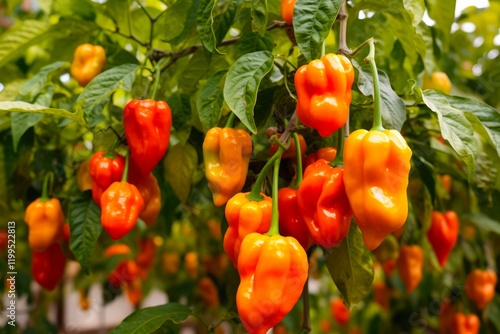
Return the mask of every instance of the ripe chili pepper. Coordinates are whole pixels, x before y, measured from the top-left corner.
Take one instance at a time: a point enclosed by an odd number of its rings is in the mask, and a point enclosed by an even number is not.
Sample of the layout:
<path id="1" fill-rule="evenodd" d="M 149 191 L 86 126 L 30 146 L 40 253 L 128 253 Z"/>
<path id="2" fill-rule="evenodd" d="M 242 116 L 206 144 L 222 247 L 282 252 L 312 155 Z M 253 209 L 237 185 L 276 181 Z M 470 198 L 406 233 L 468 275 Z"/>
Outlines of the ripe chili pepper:
<path id="1" fill-rule="evenodd" d="M 443 301 L 440 308 L 439 319 L 439 333 L 442 334 L 447 334 L 451 332 L 453 324 L 454 317 L 456 313 L 455 312 L 452 305 L 449 300 L 444 300 L 446 301 Z"/>
<path id="2" fill-rule="evenodd" d="M 129 259 L 125 259 L 120 261 L 114 270 L 108 275 L 108 281 L 115 289 L 123 285 L 124 286 L 130 285 L 133 281 L 139 274 L 139 269 L 135 261 Z M 116 255 L 128 256 L 132 253 L 130 249 L 127 245 L 121 244 L 116 244 L 109 247 L 105 249 L 104 254 L 106 258 Z"/>
<path id="3" fill-rule="evenodd" d="M 63 226 L 62 233 L 62 239 L 66 242 L 70 242 L 70 227 L 69 223 L 65 223 Z"/>
<path id="4" fill-rule="evenodd" d="M 281 157 L 283 159 L 296 159 L 296 145 L 295 140 L 291 140 L 290 144 L 287 150 L 284 151 Z M 298 134 L 299 141 L 300 145 L 300 152 L 306 152 L 307 150 L 307 144 L 304 138 L 301 134 Z M 270 146 L 269 153 L 269 157 L 273 156 L 277 151 L 279 147 L 276 143 L 271 143 Z M 281 134 L 277 134 L 277 138 L 281 138 Z"/>
<path id="5" fill-rule="evenodd" d="M 250 157 L 252 153 L 252 141 L 250 135 L 245 131 L 241 129 L 223 128 L 216 127 L 209 130 L 206 135 L 203 144 L 203 153 L 205 169 L 205 173 L 209 189 L 213 195 L 213 201 L 216 206 L 222 206 L 233 196 L 242 190 L 245 183 L 247 174 Z"/>
<path id="6" fill-rule="evenodd" d="M 495 295 L 495 287 L 497 283 L 497 276 L 495 272 L 491 270 L 484 270 L 476 269 L 471 272 L 468 275 L 465 282 L 465 290 L 467 297 L 475 303 L 478 309 L 482 310 L 491 302 Z"/>
<path id="7" fill-rule="evenodd" d="M 81 86 L 85 86 L 96 76 L 100 73 L 106 64 L 106 55 L 104 49 L 98 45 L 95 46 L 90 44 L 82 44 L 75 49 L 74 56 L 70 71 L 72 76 L 78 81 Z"/>
<path id="8" fill-rule="evenodd" d="M 357 130 L 350 134 L 345 142 L 344 159 L 344 178 L 346 192 L 352 207 L 355 220 L 362 232 L 365 245 L 370 250 L 376 249 L 388 234 L 398 229 L 405 223 L 408 212 L 407 190 L 410 167 L 411 150 L 400 133 L 394 130 L 379 130 L 375 128 L 369 131 L 363 129 Z"/>
<path id="9" fill-rule="evenodd" d="M 402 280 L 406 287 L 407 292 L 410 293 L 417 287 L 422 279 L 423 251 L 421 247 L 417 245 L 401 245 L 399 255 L 397 262 L 397 267 Z"/>
<path id="10" fill-rule="evenodd" d="M 309 229 L 304 220 L 298 205 L 298 190 L 290 187 L 280 188 L 278 194 L 278 207 L 281 208 L 279 215 L 279 230 L 282 235 L 294 237 L 306 251 L 313 243 Z"/>
<path id="11" fill-rule="evenodd" d="M 77 182 L 79 190 L 83 192 L 84 191 L 92 188 L 92 179 L 90 175 L 90 160 L 84 160 L 80 165 L 77 174 Z"/>
<path id="12" fill-rule="evenodd" d="M 105 190 L 113 183 L 121 180 L 125 165 L 125 157 L 108 152 L 101 151 L 95 153 L 91 158 L 89 168 L 91 178 L 92 196 L 95 202 L 101 207 L 101 197 Z"/>
<path id="13" fill-rule="evenodd" d="M 391 276 L 393 274 L 397 264 L 397 259 L 392 259 L 388 260 L 381 264 L 384 272 L 387 277 Z"/>
<path id="14" fill-rule="evenodd" d="M 162 268 L 166 275 L 174 275 L 178 272 L 180 265 L 180 258 L 179 254 L 175 253 L 164 253 L 162 257 Z"/>
<path id="15" fill-rule="evenodd" d="M 281 15 L 284 21 L 288 24 L 292 24 L 293 22 L 293 17 L 294 7 L 297 0 L 281 0 L 280 11 L 281 9 Z"/>
<path id="16" fill-rule="evenodd" d="M 264 334 L 272 327 L 279 323 L 291 310 L 301 295 L 308 273 L 308 264 L 306 252 L 294 238 L 276 235 L 270 236 L 257 233 L 250 233 L 243 240 L 238 262 L 238 270 L 241 280 L 237 291 L 236 300 L 238 312 L 245 328 L 249 333 Z"/>
<path id="17" fill-rule="evenodd" d="M 430 76 L 426 75 L 425 73 L 423 80 L 423 89 L 432 89 L 441 91 L 447 94 L 449 94 L 451 90 L 452 86 L 450 81 L 446 73 L 442 72 L 435 72 Z"/>
<path id="18" fill-rule="evenodd" d="M 459 225 L 458 217 L 454 211 L 448 211 L 444 213 L 433 211 L 431 218 L 431 225 L 427 233 L 427 236 L 431 245 L 435 252 L 441 266 L 444 267 L 451 251 L 454 247 L 458 239 Z"/>
<path id="19" fill-rule="evenodd" d="M 123 111 L 123 120 L 125 135 L 130 149 L 131 155 L 144 175 L 149 174 L 166 153 L 170 139 L 170 129 L 172 125 L 172 117 L 171 110 L 167 103 L 163 101 L 147 100 L 131 100 L 125 107 Z"/>
<path id="20" fill-rule="evenodd" d="M 51 291 L 58 285 L 63 277 L 66 259 L 58 242 L 53 243 L 44 250 L 40 252 L 33 251 L 31 267 L 32 276 L 37 283 L 41 285 L 45 289 Z"/>
<path id="21" fill-rule="evenodd" d="M 235 267 L 237 266 L 241 243 L 244 237 L 252 232 L 265 233 L 269 230 L 271 222 L 272 210 L 272 202 L 271 198 L 261 193 L 264 199 L 260 201 L 254 201 L 247 198 L 250 193 L 238 193 L 229 200 L 225 209 L 225 214 L 228 224 L 228 228 L 225 234 L 223 244 L 225 251 Z"/>
<path id="22" fill-rule="evenodd" d="M 156 177 L 150 172 L 147 176 L 141 176 L 137 181 L 137 178 L 131 179 L 131 183 L 135 185 L 139 191 L 144 201 L 145 206 L 139 217 L 141 219 L 147 224 L 145 225 L 151 226 L 156 220 L 161 210 L 161 191 L 158 184 Z"/>
<path id="23" fill-rule="evenodd" d="M 331 301 L 330 305 L 331 313 L 331 317 L 336 320 L 337 323 L 342 327 L 343 327 L 349 322 L 350 316 L 350 312 L 348 308 L 344 305 L 343 301 L 339 298 L 335 298 Z"/>
<path id="24" fill-rule="evenodd" d="M 156 250 L 156 246 L 152 238 L 145 238 L 140 240 L 139 239 L 139 244 L 140 252 L 136 255 L 135 261 L 140 270 L 140 274 L 141 278 L 146 279 L 153 265 L 155 260 Z"/>
<path id="25" fill-rule="evenodd" d="M 451 190 L 452 182 L 452 178 L 450 175 L 446 174 L 439 176 L 440 181 L 442 184 L 447 193 L 449 194 Z"/>
<path id="26" fill-rule="evenodd" d="M 329 162 L 335 161 L 334 160 L 336 156 L 337 150 L 338 149 L 331 147 L 325 147 L 319 149 L 315 152 L 309 154 L 304 161 L 304 166 L 307 167 L 317 161 L 321 159 L 323 159 Z"/>
<path id="27" fill-rule="evenodd" d="M 90 301 L 88 297 L 88 291 L 84 289 L 80 289 L 79 292 L 80 301 L 79 299 L 79 305 L 82 310 L 88 310 L 90 306 Z"/>
<path id="28" fill-rule="evenodd" d="M 198 287 L 202 301 L 207 308 L 217 308 L 219 305 L 219 295 L 218 290 L 214 282 L 208 277 L 202 277 L 198 282 Z"/>
<path id="29" fill-rule="evenodd" d="M 136 307 L 138 306 L 141 300 L 142 296 L 142 282 L 140 278 L 135 278 L 130 284 L 124 287 L 127 298 L 131 303 L 133 305 Z"/>
<path id="30" fill-rule="evenodd" d="M 381 306 L 384 310 L 388 310 L 390 301 L 391 292 L 383 280 L 378 280 L 374 282 L 373 291 L 373 293 L 374 301 Z"/>
<path id="31" fill-rule="evenodd" d="M 475 334 L 479 333 L 480 321 L 476 314 L 470 314 L 466 315 L 462 313 L 458 313 L 453 317 L 452 328 L 452 334 Z"/>
<path id="32" fill-rule="evenodd" d="M 311 61 L 310 63 L 299 68 L 295 75 L 295 85 L 298 100 L 296 109 L 299 120 L 305 125 L 313 128 L 317 130 L 321 136 L 326 137 L 341 128 L 346 122 L 352 96 L 351 87 L 354 80 L 354 71 L 351 62 L 343 55 L 327 54 L 320 59 Z"/>
<path id="33" fill-rule="evenodd" d="M 320 159 L 313 164 L 306 168 L 303 180 L 299 188 L 298 195 L 298 203 L 300 211 L 312 237 L 313 241 L 322 246 L 328 248 L 337 246 L 345 237 L 349 230 L 352 213 L 350 205 L 346 195 L 343 176 L 344 172 L 341 167 L 332 167 L 325 159 Z"/>

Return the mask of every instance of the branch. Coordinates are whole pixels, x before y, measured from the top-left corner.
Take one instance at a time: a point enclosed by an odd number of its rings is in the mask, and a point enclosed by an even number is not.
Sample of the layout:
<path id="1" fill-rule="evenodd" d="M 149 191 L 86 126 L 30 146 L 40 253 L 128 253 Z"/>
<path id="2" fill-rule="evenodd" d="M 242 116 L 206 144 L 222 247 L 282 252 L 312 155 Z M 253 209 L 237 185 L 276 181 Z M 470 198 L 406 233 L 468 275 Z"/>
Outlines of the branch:
<path id="1" fill-rule="evenodd" d="M 337 19 L 337 22 L 338 20 L 340 24 L 339 41 L 339 48 L 337 52 L 338 54 L 349 55 L 351 54 L 351 51 L 347 45 L 347 18 L 348 20 L 347 3 L 346 5 L 347 0 L 343 0 L 340 9 Z"/>

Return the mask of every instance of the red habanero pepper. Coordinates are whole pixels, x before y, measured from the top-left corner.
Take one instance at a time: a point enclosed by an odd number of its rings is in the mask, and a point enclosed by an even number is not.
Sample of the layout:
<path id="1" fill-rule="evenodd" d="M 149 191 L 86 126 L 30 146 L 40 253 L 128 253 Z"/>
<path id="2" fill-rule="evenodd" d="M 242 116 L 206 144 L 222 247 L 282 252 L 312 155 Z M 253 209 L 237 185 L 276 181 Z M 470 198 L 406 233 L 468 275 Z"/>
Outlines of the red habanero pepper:
<path id="1" fill-rule="evenodd" d="M 471 272 L 468 275 L 465 282 L 465 290 L 467 297 L 475 303 L 478 309 L 483 310 L 493 299 L 495 295 L 495 289 L 497 282 L 497 276 L 495 272 L 491 270 L 484 270 L 476 269 Z"/>
<path id="2" fill-rule="evenodd" d="M 431 218 L 431 225 L 427 233 L 427 236 L 432 247 L 440 263 L 441 267 L 444 267 L 451 251 L 457 242 L 459 229 L 459 222 L 457 214 L 453 211 L 448 211 L 444 213 L 433 211 Z"/>
<path id="3" fill-rule="evenodd" d="M 108 281 L 110 285 L 116 288 L 123 286 L 127 286 L 131 284 L 135 279 L 139 277 L 140 271 L 136 261 L 128 259 L 124 259 L 118 263 L 118 264 L 108 276 Z M 129 256 L 131 252 L 130 248 L 124 244 L 116 244 L 108 247 L 104 250 L 104 254 L 106 258 L 117 255 L 125 256 Z"/>
<path id="4" fill-rule="evenodd" d="M 344 305 L 343 301 L 339 298 L 334 298 L 331 302 L 331 315 L 341 327 L 343 327 L 349 322 L 350 316 L 350 310 Z"/>
<path id="5" fill-rule="evenodd" d="M 161 191 L 156 178 L 152 173 L 145 175 L 142 174 L 139 168 L 134 160 L 129 160 L 129 166 L 130 170 L 128 179 L 131 184 L 135 185 L 141 194 L 144 201 L 144 208 L 139 218 L 145 222 L 147 226 L 153 225 L 157 218 L 161 210 Z"/>
<path id="6" fill-rule="evenodd" d="M 167 103 L 163 101 L 147 100 L 131 100 L 125 107 L 123 111 L 123 119 L 125 134 L 130 149 L 132 160 L 133 158 L 144 175 L 149 174 L 166 153 L 169 144 L 170 136 L 170 129 L 172 125 L 172 116 L 170 108 Z"/>
<path id="7" fill-rule="evenodd" d="M 337 151 L 337 149 L 332 147 L 324 147 L 319 149 L 315 152 L 309 154 L 304 161 L 304 164 L 305 168 L 312 164 L 320 159 L 323 159 L 329 162 L 331 162 L 335 159 Z"/>
<path id="8" fill-rule="evenodd" d="M 278 194 L 278 207 L 282 208 L 279 213 L 279 230 L 282 235 L 294 237 L 301 245 L 305 250 L 309 249 L 313 242 L 308 226 L 307 226 L 299 209 L 298 202 L 298 190 L 290 187 L 280 188 Z"/>
<path id="9" fill-rule="evenodd" d="M 101 205 L 101 197 L 104 191 L 114 182 L 121 180 L 125 164 L 125 158 L 119 155 L 112 153 L 101 151 L 96 153 L 91 157 L 89 169 L 91 178 L 92 197 L 99 206 Z"/>
<path id="10" fill-rule="evenodd" d="M 452 334 L 478 334 L 480 326 L 480 321 L 476 314 L 470 314 L 466 315 L 461 313 L 458 313 L 454 315 L 452 323 Z"/>
<path id="11" fill-rule="evenodd" d="M 66 258 L 58 242 L 52 244 L 42 252 L 33 252 L 31 268 L 32 275 L 35 281 L 45 289 L 51 291 L 58 285 L 63 277 L 66 260 Z"/>

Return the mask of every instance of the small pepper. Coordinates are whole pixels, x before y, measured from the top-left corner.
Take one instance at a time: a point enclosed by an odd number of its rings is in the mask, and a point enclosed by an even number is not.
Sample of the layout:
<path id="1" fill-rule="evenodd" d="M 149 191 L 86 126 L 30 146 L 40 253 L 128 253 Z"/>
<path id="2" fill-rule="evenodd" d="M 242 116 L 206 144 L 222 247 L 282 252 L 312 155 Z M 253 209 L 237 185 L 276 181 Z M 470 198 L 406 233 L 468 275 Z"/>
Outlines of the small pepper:
<path id="1" fill-rule="evenodd" d="M 135 185 L 139 191 L 144 201 L 145 206 L 139 218 L 141 219 L 149 226 L 153 225 L 157 218 L 161 210 L 161 191 L 156 178 L 152 173 L 145 176 L 135 177 L 134 178 L 130 177 L 131 183 Z"/>
<path id="2" fill-rule="evenodd" d="M 321 159 L 323 159 L 329 162 L 335 161 L 334 160 L 336 156 L 337 150 L 338 149 L 331 147 L 324 147 L 319 149 L 315 152 L 309 154 L 304 161 L 304 166 L 307 167 L 317 161 Z"/>
<path id="3" fill-rule="evenodd" d="M 442 72 L 435 72 L 430 76 L 424 73 L 423 84 L 423 89 L 432 89 L 441 91 L 447 94 L 449 94 L 451 90 L 452 87 L 451 82 L 448 77 L 446 73 Z"/>
<path id="4" fill-rule="evenodd" d="M 281 157 L 283 159 L 296 159 L 296 145 L 295 140 L 292 140 L 287 150 L 284 151 Z M 300 147 L 300 152 L 306 152 L 307 148 L 307 144 L 304 138 L 301 134 L 298 134 L 299 141 Z M 273 156 L 277 151 L 279 147 L 278 146 L 277 144 L 272 142 L 270 145 L 269 153 L 269 157 Z M 281 138 L 281 134 L 276 134 L 277 138 Z"/>
<path id="5" fill-rule="evenodd" d="M 250 233 L 243 240 L 238 262 L 238 270 L 240 277 L 240 284 L 237 291 L 236 300 L 239 315 L 245 328 L 249 333 L 258 334 L 264 334 L 271 328 L 279 323 L 291 310 L 301 295 L 308 273 L 308 262 L 306 253 L 295 238 L 276 235 L 270 236 L 257 233 Z"/>
<path id="6" fill-rule="evenodd" d="M 198 255 L 195 251 L 191 251 L 187 253 L 186 252 L 184 259 L 184 261 L 185 269 L 189 277 L 194 278 L 198 276 L 199 270 L 199 264 Z"/>
<path id="7" fill-rule="evenodd" d="M 399 256 L 397 262 L 397 267 L 402 280 L 406 287 L 407 292 L 410 293 L 417 287 L 422 279 L 423 256 L 423 251 L 421 247 L 417 245 L 403 245 L 400 247 Z"/>
<path id="8" fill-rule="evenodd" d="M 142 282 L 140 278 L 135 278 L 132 282 L 124 287 L 124 290 L 128 300 L 136 307 L 138 306 L 141 300 L 142 296 Z"/>
<path id="9" fill-rule="evenodd" d="M 205 169 L 205 173 L 209 189 L 213 195 L 213 201 L 216 206 L 223 206 L 233 196 L 240 192 L 245 184 L 250 157 L 252 153 L 252 141 L 250 136 L 246 131 L 241 129 L 223 128 L 216 127 L 209 130 L 206 135 L 203 144 L 203 153 Z"/>
<path id="10" fill-rule="evenodd" d="M 89 309 L 90 305 L 90 301 L 88 297 L 88 290 L 82 289 L 80 289 L 79 292 L 79 298 L 80 296 L 79 304 L 80 308 L 85 311 Z"/>
<path id="11" fill-rule="evenodd" d="M 90 176 L 92 180 L 91 184 L 92 192 L 92 196 L 95 202 L 101 207 L 101 197 L 105 190 L 113 183 L 121 180 L 125 165 L 125 158 L 112 152 L 98 151 L 91 157 L 89 166 Z"/>
<path id="12" fill-rule="evenodd" d="M 339 129 L 346 123 L 352 96 L 351 87 L 354 80 L 354 71 L 351 62 L 344 55 L 327 54 L 320 59 L 311 61 L 310 63 L 299 68 L 295 75 L 295 85 L 298 100 L 296 110 L 299 120 L 305 125 L 313 128 L 317 130 L 321 136 L 327 137 Z"/>
<path id="13" fill-rule="evenodd" d="M 83 192 L 84 191 L 92 188 L 92 179 L 90 175 L 90 160 L 84 160 L 80 165 L 77 174 L 77 182 L 79 190 Z"/>
<path id="14" fill-rule="evenodd" d="M 281 0 L 280 11 L 281 9 L 281 15 L 283 19 L 286 23 L 291 25 L 293 22 L 293 17 L 294 7 L 297 0 Z"/>
<path id="15" fill-rule="evenodd" d="M 59 243 L 55 242 L 44 250 L 40 252 L 33 251 L 31 268 L 32 276 L 37 283 L 41 285 L 45 289 L 51 291 L 58 285 L 63 277 L 66 262 L 66 258 L 60 247 Z"/>
<path id="16" fill-rule="evenodd" d="M 427 236 L 432 247 L 440 263 L 441 267 L 444 267 L 451 251 L 457 242 L 459 229 L 459 222 L 457 214 L 453 211 L 448 211 L 444 213 L 433 211 L 431 218 L 431 225 L 427 233 Z"/>
<path id="17" fill-rule="evenodd" d="M 491 270 L 485 270 L 475 269 L 469 273 L 466 279 L 465 284 L 465 290 L 467 297 L 475 303 L 479 310 L 483 310 L 493 299 L 495 295 L 495 289 L 497 282 L 497 276 L 495 272 Z"/>
<path id="18" fill-rule="evenodd" d="M 447 193 L 450 194 L 451 189 L 452 185 L 452 178 L 450 175 L 446 174 L 439 176 L 440 181 L 442 184 Z"/>
<path id="19" fill-rule="evenodd" d="M 388 288 L 387 286 L 383 280 L 378 280 L 374 282 L 373 289 L 373 297 L 375 302 L 383 309 L 387 311 L 389 308 L 391 293 L 389 286 Z"/>
<path id="20" fill-rule="evenodd" d="M 480 321 L 476 314 L 470 314 L 466 315 L 462 313 L 458 313 L 453 317 L 452 328 L 452 334 L 478 334 L 480 326 Z"/>
<path id="21" fill-rule="evenodd" d="M 108 281 L 112 287 L 117 288 L 121 286 L 126 286 L 131 284 L 135 278 L 139 276 L 139 269 L 135 261 L 129 259 L 125 259 L 120 261 L 116 267 L 108 276 Z M 123 244 L 118 244 L 107 247 L 104 251 L 104 254 L 106 258 L 117 255 L 128 256 L 132 253 L 130 249 L 127 245 Z"/>
<path id="22" fill-rule="evenodd" d="M 198 282 L 198 287 L 202 301 L 207 308 L 217 308 L 219 305 L 219 295 L 218 290 L 214 282 L 208 277 L 202 277 Z"/>
<path id="23" fill-rule="evenodd" d="M 78 81 L 81 86 L 85 86 L 96 76 L 101 72 L 106 64 L 106 55 L 104 49 L 98 45 L 95 46 L 87 43 L 80 45 L 75 49 L 74 56 L 70 71 L 72 76 Z"/>
<path id="24" fill-rule="evenodd" d="M 152 238 L 147 237 L 143 239 L 139 240 L 139 246 L 140 252 L 136 255 L 135 261 L 140 271 L 140 276 L 144 279 L 146 279 L 153 265 L 155 260 L 156 250 L 156 246 Z"/>
<path id="25" fill-rule="evenodd" d="M 179 270 L 181 260 L 179 254 L 175 253 L 173 253 L 167 252 L 169 253 L 164 253 L 162 256 L 162 268 L 165 274 L 170 275 L 175 275 Z"/>
<path id="26" fill-rule="evenodd" d="M 335 298 L 330 302 L 331 314 L 332 318 L 342 327 L 346 326 L 349 321 L 350 317 L 350 310 L 344 305 L 343 301 L 339 298 Z"/>
<path id="27" fill-rule="evenodd" d="M 307 226 L 299 209 L 298 202 L 298 190 L 290 187 L 280 188 L 278 194 L 278 207 L 281 208 L 279 215 L 279 230 L 282 235 L 294 237 L 301 245 L 305 250 L 309 249 L 313 242 L 308 226 Z"/>
<path id="28" fill-rule="evenodd" d="M 147 100 L 131 100 L 125 107 L 123 111 L 123 120 L 125 135 L 131 152 L 131 156 L 144 175 L 149 174 L 163 157 L 167 150 L 170 139 L 170 131 L 172 124 L 172 117 L 171 110 L 167 103 L 163 101 Z"/>

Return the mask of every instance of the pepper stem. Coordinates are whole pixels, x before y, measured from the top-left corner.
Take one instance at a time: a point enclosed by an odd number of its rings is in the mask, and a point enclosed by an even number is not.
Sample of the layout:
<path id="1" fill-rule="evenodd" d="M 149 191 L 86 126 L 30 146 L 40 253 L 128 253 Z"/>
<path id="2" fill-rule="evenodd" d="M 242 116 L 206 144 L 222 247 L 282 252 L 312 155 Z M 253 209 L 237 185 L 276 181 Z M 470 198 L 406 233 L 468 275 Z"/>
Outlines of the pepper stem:
<path id="1" fill-rule="evenodd" d="M 338 138 L 337 151 L 335 159 L 329 164 L 334 167 L 343 165 L 343 153 L 345 137 L 344 136 L 344 127 L 342 127 L 338 132 Z"/>
<path id="2" fill-rule="evenodd" d="M 231 112 L 225 126 L 227 128 L 233 128 L 234 124 L 235 116 L 237 116 L 233 113 L 235 112 Z"/>
<path id="3" fill-rule="evenodd" d="M 129 158 L 130 154 L 127 154 L 125 158 L 125 165 L 124 170 L 122 176 L 121 182 L 127 182 L 128 175 L 129 163 Z"/>
<path id="4" fill-rule="evenodd" d="M 160 69 L 157 62 L 156 66 L 155 64 L 154 76 L 154 80 L 152 93 L 151 97 L 154 101 L 156 99 L 156 95 L 158 90 L 160 79 L 160 73 L 161 75 Z"/>
<path id="5" fill-rule="evenodd" d="M 297 133 L 295 132 L 294 131 L 292 135 L 295 142 L 296 148 L 296 165 L 297 169 L 296 174 L 296 179 L 295 186 L 297 189 L 300 185 L 302 181 L 303 177 L 302 155 L 300 144 L 300 141 Z"/>
<path id="6" fill-rule="evenodd" d="M 371 130 L 383 131 L 384 129 L 382 123 L 381 108 L 380 85 L 378 73 L 376 64 L 375 59 L 375 41 L 372 37 L 368 41 L 370 49 L 369 55 L 365 58 L 365 62 L 370 64 L 373 79 L 374 87 L 374 112 L 373 125 Z"/>
<path id="7" fill-rule="evenodd" d="M 265 179 L 266 176 L 269 169 L 276 160 L 280 158 L 284 151 L 281 147 L 280 147 L 276 153 L 268 160 L 259 174 L 255 183 L 250 193 L 246 196 L 249 200 L 254 201 L 261 201 L 265 198 L 261 195 L 261 190 L 262 184 Z"/>
<path id="8" fill-rule="evenodd" d="M 280 166 L 281 156 L 279 156 L 274 162 L 273 180 L 272 189 L 272 216 L 271 225 L 269 230 L 266 235 L 270 236 L 279 235 L 279 221 L 278 198 L 278 188 L 279 170 Z"/>
<path id="9" fill-rule="evenodd" d="M 103 156 L 108 158 L 112 159 L 116 158 L 115 149 L 119 144 L 121 142 L 121 138 L 117 138 L 108 150 Z"/>
<path id="10" fill-rule="evenodd" d="M 54 173 L 50 172 L 45 175 L 45 176 L 42 189 L 41 201 L 43 202 L 47 202 L 49 199 L 48 192 L 49 194 L 49 179 L 51 184 L 53 183 L 53 174 Z"/>

